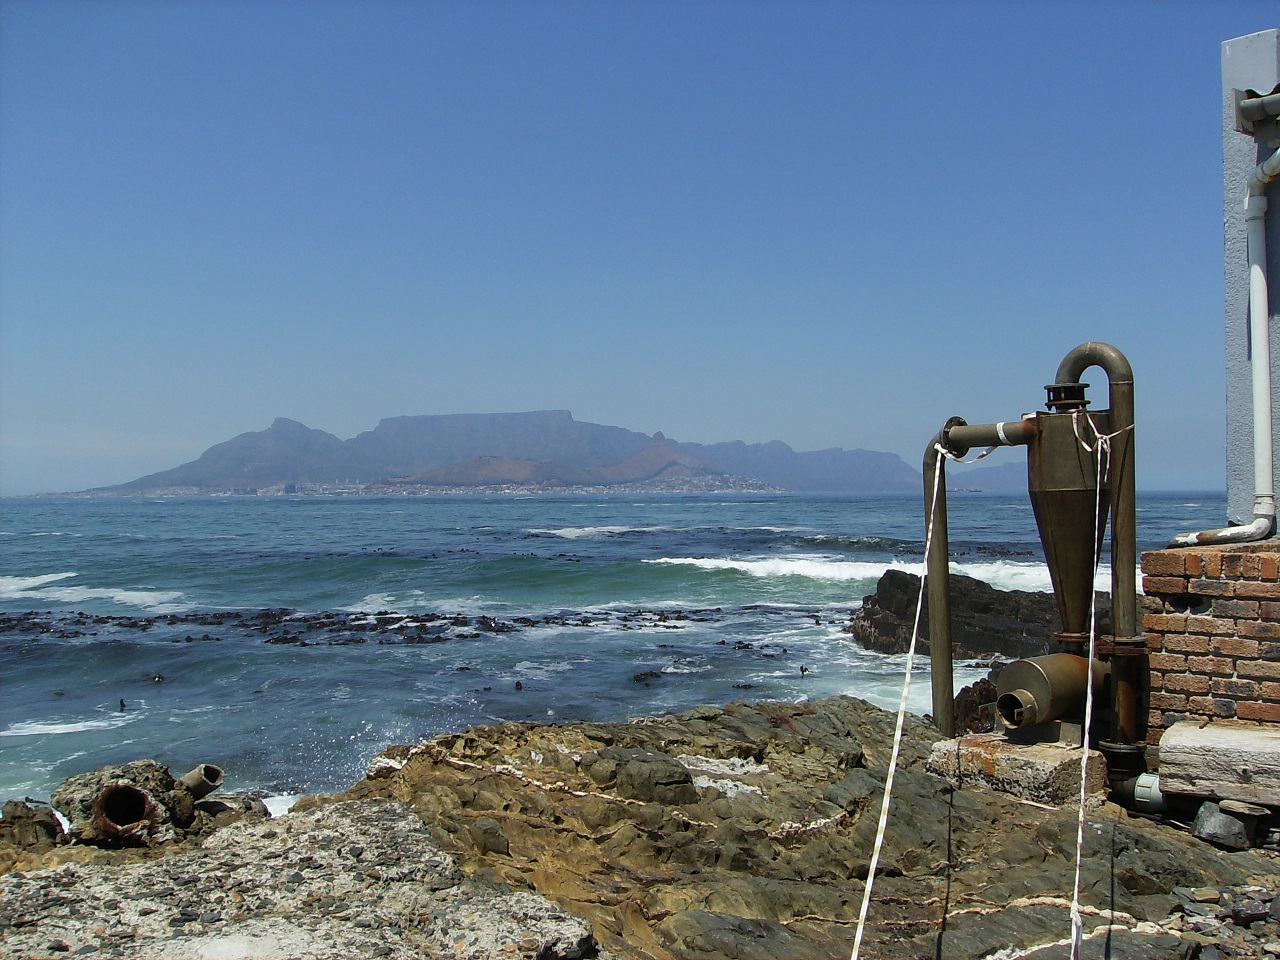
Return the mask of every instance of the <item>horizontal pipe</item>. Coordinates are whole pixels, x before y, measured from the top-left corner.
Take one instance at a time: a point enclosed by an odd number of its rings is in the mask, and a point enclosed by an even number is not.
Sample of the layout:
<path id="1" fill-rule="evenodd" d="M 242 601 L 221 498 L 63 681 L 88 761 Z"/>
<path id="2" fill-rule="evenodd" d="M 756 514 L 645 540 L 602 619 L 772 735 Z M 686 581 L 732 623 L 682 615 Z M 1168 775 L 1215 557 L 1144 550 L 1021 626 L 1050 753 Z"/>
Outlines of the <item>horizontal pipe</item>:
<path id="1" fill-rule="evenodd" d="M 1036 433 L 1036 423 L 1032 418 L 1015 421 L 972 425 L 964 424 L 953 426 L 945 430 L 942 442 L 945 448 L 955 456 L 962 456 L 973 448 L 982 447 L 1025 445 L 1031 442 Z"/>

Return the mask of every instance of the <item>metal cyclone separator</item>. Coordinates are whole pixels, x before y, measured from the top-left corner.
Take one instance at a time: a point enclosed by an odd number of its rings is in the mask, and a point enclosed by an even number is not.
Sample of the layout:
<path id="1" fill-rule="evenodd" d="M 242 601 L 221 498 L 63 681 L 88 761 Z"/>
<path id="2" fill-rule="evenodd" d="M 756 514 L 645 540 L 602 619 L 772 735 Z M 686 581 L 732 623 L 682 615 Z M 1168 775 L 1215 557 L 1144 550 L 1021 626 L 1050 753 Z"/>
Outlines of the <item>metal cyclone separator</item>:
<path id="1" fill-rule="evenodd" d="M 924 461 L 926 508 L 932 515 L 931 545 L 926 559 L 935 723 L 946 737 L 954 736 L 952 664 L 944 458 L 961 458 L 973 448 L 1018 445 L 1027 447 L 1028 490 L 1051 578 L 1062 629 L 1054 635 L 1061 652 L 1017 661 L 1003 669 L 997 681 L 997 712 L 1008 731 L 1025 731 L 1056 721 L 1082 722 L 1090 683 L 1096 700 L 1110 714 L 1105 733 L 1096 744 L 1105 757 L 1113 785 L 1121 784 L 1145 770 L 1144 737 L 1137 703 L 1147 648 L 1137 629 L 1135 482 L 1133 443 L 1133 381 L 1131 365 L 1120 351 L 1107 343 L 1089 342 L 1076 347 L 1061 361 L 1054 383 L 1047 385 L 1046 410 L 1008 422 L 972 426 L 960 418 L 950 418 L 930 443 Z M 1088 661 L 1096 569 L 1109 519 L 1111 531 L 1113 637 L 1093 637 L 1096 659 Z M 1109 409 L 1091 412 L 1081 374 L 1091 366 L 1101 367 L 1109 378 Z"/>

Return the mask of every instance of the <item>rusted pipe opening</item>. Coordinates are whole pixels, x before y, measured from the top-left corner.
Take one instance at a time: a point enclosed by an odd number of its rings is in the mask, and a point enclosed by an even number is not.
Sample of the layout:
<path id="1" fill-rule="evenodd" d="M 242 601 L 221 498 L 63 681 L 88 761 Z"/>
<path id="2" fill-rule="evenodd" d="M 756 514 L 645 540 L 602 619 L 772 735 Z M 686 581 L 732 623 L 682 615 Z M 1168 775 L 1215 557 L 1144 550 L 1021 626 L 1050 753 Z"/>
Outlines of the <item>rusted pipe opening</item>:
<path id="1" fill-rule="evenodd" d="M 223 780 L 223 770 L 214 764 L 204 763 L 198 766 L 180 778 L 178 782 L 183 785 L 195 800 L 201 799 L 220 786 Z"/>
<path id="2" fill-rule="evenodd" d="M 149 813 L 149 798 L 142 790 L 129 784 L 119 783 L 104 788 L 99 797 L 99 827 L 110 833 L 118 833 L 146 819 Z"/>
<path id="3" fill-rule="evenodd" d="M 999 696 L 996 703 L 997 711 L 1007 726 L 1014 729 L 1026 726 L 1034 726 L 1038 721 L 1039 708 L 1034 696 L 1025 689 L 1017 689 Z"/>

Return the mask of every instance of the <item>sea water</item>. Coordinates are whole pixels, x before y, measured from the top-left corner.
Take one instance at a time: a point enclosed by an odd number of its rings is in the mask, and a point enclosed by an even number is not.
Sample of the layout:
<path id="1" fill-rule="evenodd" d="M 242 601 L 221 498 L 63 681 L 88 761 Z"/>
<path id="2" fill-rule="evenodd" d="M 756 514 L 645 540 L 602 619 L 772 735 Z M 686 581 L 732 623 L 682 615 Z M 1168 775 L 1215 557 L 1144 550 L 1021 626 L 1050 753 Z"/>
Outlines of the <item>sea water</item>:
<path id="1" fill-rule="evenodd" d="M 906 658 L 864 651 L 843 629 L 887 568 L 921 571 L 924 521 L 921 498 L 752 493 L 728 495 L 124 498 L 37 498 L 0 500 L 0 799 L 47 796 L 65 777 L 109 763 L 154 757 L 180 773 L 204 761 L 224 768 L 227 788 L 280 794 L 339 790 L 360 778 L 369 759 L 383 747 L 495 721 L 617 720 L 739 700 L 802 699 L 848 693 L 896 709 Z M 1003 589 L 1048 590 L 1050 585 L 1027 496 L 955 494 L 949 506 L 953 568 Z M 1140 494 L 1139 548 L 1156 549 L 1177 533 L 1223 525 L 1224 495 Z M 929 710 L 928 660 L 918 658 L 909 703 L 915 713 Z M 988 674 L 988 663 L 957 664 L 957 688 Z M 1110 588 L 1105 555 L 1097 585 Z"/>

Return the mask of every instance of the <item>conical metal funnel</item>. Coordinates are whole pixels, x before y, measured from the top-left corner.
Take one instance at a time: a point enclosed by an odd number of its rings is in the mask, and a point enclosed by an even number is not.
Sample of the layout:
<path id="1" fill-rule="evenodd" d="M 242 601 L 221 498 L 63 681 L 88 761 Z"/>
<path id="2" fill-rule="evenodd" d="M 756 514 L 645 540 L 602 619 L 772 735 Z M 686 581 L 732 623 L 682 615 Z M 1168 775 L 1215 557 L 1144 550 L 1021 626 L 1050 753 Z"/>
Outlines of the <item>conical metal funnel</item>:
<path id="1" fill-rule="evenodd" d="M 1048 565 L 1062 626 L 1059 641 L 1069 644 L 1088 643 L 1096 561 L 1099 556 L 1109 510 L 1109 495 L 1098 496 L 1096 455 L 1085 448 L 1079 437 L 1092 441 L 1096 435 L 1084 418 L 1090 418 L 1099 433 L 1108 433 L 1109 418 L 1106 412 L 1088 414 L 1082 408 L 1073 413 L 1037 413 L 1037 434 L 1028 447 L 1028 480 L 1030 497 Z"/>

